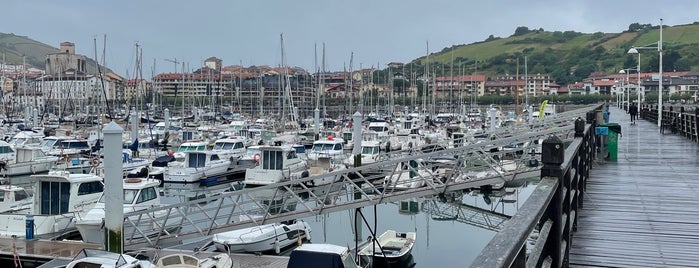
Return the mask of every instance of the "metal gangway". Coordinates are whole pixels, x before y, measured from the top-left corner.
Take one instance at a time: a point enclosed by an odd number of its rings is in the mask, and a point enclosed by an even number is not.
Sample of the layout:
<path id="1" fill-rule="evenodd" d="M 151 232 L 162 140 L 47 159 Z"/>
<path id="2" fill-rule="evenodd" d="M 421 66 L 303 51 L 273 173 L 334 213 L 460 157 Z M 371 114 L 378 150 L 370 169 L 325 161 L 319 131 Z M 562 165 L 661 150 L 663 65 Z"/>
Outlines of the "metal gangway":
<path id="1" fill-rule="evenodd" d="M 433 220 L 451 220 L 463 223 L 496 232 L 500 230 L 504 224 L 510 217 L 510 216 L 501 213 L 455 201 L 443 202 L 434 198 L 430 199 L 422 200 L 420 211 L 429 214 Z"/>
<path id="2" fill-rule="evenodd" d="M 337 170 L 330 173 L 253 188 L 234 190 L 206 198 L 133 212 L 124 213 L 124 248 L 158 247 L 167 244 L 179 243 L 191 239 L 200 239 L 218 233 L 243 228 L 325 214 L 416 197 L 441 194 L 471 188 L 500 184 L 519 178 L 537 176 L 540 168 L 537 151 L 542 147 L 538 142 L 549 135 L 555 135 L 565 141 L 572 140 L 574 133 L 574 119 L 594 109 L 590 107 L 543 120 L 540 127 L 522 127 L 519 132 L 507 131 L 496 133 L 490 138 L 460 146 L 427 152 L 413 150 L 396 153 L 383 161 L 359 167 Z M 333 183 L 312 187 L 306 186 L 321 176 L 333 176 Z M 519 148 L 507 148 L 509 144 L 520 144 Z M 381 173 L 369 173 L 365 170 L 381 170 Z"/>

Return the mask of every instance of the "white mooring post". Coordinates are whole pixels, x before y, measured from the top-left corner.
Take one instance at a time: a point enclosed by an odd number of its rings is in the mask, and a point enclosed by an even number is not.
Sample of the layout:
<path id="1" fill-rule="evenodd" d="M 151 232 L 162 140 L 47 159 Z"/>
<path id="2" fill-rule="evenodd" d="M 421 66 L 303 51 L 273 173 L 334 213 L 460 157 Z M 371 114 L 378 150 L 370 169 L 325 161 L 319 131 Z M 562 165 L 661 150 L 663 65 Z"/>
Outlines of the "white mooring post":
<path id="1" fill-rule="evenodd" d="M 353 125 L 353 136 L 354 144 L 352 153 L 354 158 L 354 166 L 357 167 L 361 166 L 361 143 L 362 139 L 361 134 L 361 123 L 362 113 L 357 112 L 352 115 Z M 355 210 L 355 224 L 354 222 L 356 228 L 355 239 L 356 242 L 362 242 L 362 221 L 360 217 L 358 212 L 362 210 L 358 207 L 356 212 Z M 357 199 L 361 199 L 361 194 L 356 192 L 355 191 L 354 198 Z"/>
<path id="2" fill-rule="evenodd" d="M 164 111 L 164 119 L 165 129 L 165 133 L 167 133 L 169 132 L 170 124 L 170 113 L 169 109 L 165 108 Z"/>
<path id="3" fill-rule="evenodd" d="M 315 135 L 318 135 L 320 130 L 320 110 L 317 108 L 315 108 L 314 111 L 314 131 Z"/>
<path id="4" fill-rule="evenodd" d="M 131 114 L 131 118 L 130 122 L 131 126 L 131 144 L 133 144 L 138 138 L 138 131 L 139 133 L 138 126 L 139 124 L 141 119 L 137 112 L 134 109 Z M 134 150 L 136 151 L 132 151 L 132 157 L 138 157 L 138 150 Z M 138 148 L 138 144 L 136 144 L 136 148 Z M 121 155 L 121 153 L 118 154 Z"/>
<path id="5" fill-rule="evenodd" d="M 121 148 L 123 128 L 112 121 L 104 126 L 103 130 L 104 142 L 104 182 L 105 186 L 104 190 L 105 200 L 105 231 L 104 248 L 108 251 L 118 253 L 123 253 L 123 224 L 124 220 L 123 213 L 123 203 L 122 158 Z"/>

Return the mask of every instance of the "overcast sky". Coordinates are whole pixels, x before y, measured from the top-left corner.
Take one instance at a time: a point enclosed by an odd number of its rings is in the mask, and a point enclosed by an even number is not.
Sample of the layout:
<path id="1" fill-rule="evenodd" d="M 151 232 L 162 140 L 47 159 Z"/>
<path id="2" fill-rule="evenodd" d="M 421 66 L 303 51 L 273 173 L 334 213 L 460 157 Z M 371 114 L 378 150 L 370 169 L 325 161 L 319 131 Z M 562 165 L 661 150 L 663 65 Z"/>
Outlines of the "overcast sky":
<path id="1" fill-rule="evenodd" d="M 157 73 L 175 71 L 174 64 L 164 59 L 176 59 L 188 63 L 191 69 L 198 68 L 206 58 L 214 56 L 223 60 L 224 65 L 264 65 L 277 66 L 281 64 L 280 33 L 284 35 L 285 63 L 313 71 L 315 64 L 315 45 L 320 59 L 321 45 L 326 43 L 326 70 L 342 70 L 345 65 L 349 66 L 351 53 L 354 53 L 354 69 L 379 65 L 382 69 L 391 61 L 406 62 L 426 54 L 426 40 L 432 53 L 455 44 L 466 44 L 486 39 L 491 34 L 498 37 L 508 37 L 519 26 L 526 26 L 532 29 L 542 28 L 548 31 L 619 32 L 627 29 L 629 24 L 636 22 L 657 25 L 662 17 L 665 25 L 689 24 L 695 21 L 699 12 L 699 1 L 693 0 L 662 1 L 570 0 L 492 0 L 480 1 L 458 0 L 299 0 L 295 1 L 233 0 L 207 1 L 189 0 L 147 1 L 125 0 L 60 1 L 50 0 L 5 0 L 3 4 L 1 32 L 23 35 L 56 47 L 63 41 L 75 42 L 77 53 L 93 57 L 95 50 L 92 39 L 98 39 L 98 52 L 102 54 L 103 36 L 107 36 L 106 52 L 107 66 L 123 76 L 133 77 L 135 46 L 137 42 L 143 50 L 144 77 L 149 77 L 155 59 Z"/>

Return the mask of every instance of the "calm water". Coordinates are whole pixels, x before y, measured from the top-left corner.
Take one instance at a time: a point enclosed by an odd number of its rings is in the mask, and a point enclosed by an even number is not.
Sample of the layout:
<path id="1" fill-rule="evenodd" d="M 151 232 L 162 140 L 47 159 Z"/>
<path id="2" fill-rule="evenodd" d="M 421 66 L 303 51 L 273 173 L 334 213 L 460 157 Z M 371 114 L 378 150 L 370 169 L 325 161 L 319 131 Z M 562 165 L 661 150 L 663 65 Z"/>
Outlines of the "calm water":
<path id="1" fill-rule="evenodd" d="M 468 266 L 495 234 L 501 218 L 513 215 L 535 188 L 536 179 L 522 182 L 521 186 L 505 188 L 499 191 L 495 190 L 486 196 L 478 191 L 451 193 L 441 199 L 435 196 L 416 198 L 399 202 L 376 205 L 376 217 L 374 217 L 374 207 L 365 207 L 361 209 L 372 230 L 376 220 L 376 232 L 378 236 L 388 229 L 405 232 L 410 231 L 416 232 L 417 236 L 416 242 L 412 251 L 414 267 L 428 267 L 428 265 L 440 265 L 444 267 Z M 354 248 L 354 210 L 331 213 L 303 219 L 312 226 L 311 243 L 330 243 Z M 180 184 L 164 185 L 165 198 L 164 203 L 181 202 L 205 192 L 223 190 L 224 186 L 215 186 L 210 189 Z M 371 235 L 369 228 L 362 223 L 360 237 L 364 240 Z M 477 219 L 481 222 L 492 222 L 491 227 L 472 225 L 468 219 Z M 442 213 L 438 215 L 432 215 L 425 212 L 437 206 Z M 409 209 L 412 202 L 413 210 Z M 405 209 L 401 211 L 401 204 Z"/>

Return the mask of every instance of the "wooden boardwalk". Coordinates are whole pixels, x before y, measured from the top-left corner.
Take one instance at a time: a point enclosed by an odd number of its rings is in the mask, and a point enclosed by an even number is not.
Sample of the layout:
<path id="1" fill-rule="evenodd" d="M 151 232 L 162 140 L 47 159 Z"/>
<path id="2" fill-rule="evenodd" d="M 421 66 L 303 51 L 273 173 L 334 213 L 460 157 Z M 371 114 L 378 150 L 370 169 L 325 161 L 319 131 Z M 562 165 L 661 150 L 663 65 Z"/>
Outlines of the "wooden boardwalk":
<path id="1" fill-rule="evenodd" d="M 611 122 L 618 122 L 622 127 L 623 136 L 619 140 L 619 153 L 617 162 L 600 161 L 591 171 L 577 230 L 573 237 L 569 260 L 570 267 L 699 267 L 699 146 L 687 138 L 669 133 L 660 134 L 657 123 L 639 120 L 636 125 L 630 125 L 630 118 L 623 110 L 611 108 Z"/>

